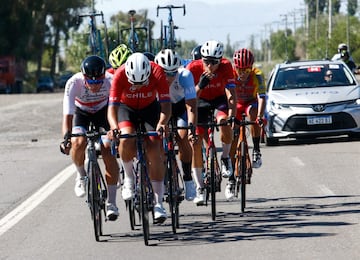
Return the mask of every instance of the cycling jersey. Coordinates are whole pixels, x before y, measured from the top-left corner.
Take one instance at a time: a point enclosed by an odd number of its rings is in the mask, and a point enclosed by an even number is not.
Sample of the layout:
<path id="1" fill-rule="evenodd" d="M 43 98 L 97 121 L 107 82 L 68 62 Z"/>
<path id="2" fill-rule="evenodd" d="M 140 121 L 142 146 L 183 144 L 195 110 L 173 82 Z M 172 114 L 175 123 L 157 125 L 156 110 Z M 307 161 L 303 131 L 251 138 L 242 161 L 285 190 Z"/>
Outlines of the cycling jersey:
<path id="1" fill-rule="evenodd" d="M 150 63 L 151 67 L 151 74 L 148 80 L 148 84 L 140 87 L 140 88 L 130 83 L 129 82 L 125 72 L 125 66 L 123 65 L 119 68 L 115 72 L 110 92 L 109 105 L 118 105 L 121 103 L 125 104 L 133 109 L 141 109 L 146 107 L 157 99 L 161 102 L 170 102 L 169 88 L 168 84 L 166 80 L 166 75 L 162 68 L 157 64 L 151 61 Z"/>
<path id="2" fill-rule="evenodd" d="M 204 88 L 201 92 L 199 97 L 206 100 L 212 100 L 220 96 L 225 95 L 225 88 L 231 89 L 235 87 L 235 82 L 231 62 L 224 58 L 222 58 L 218 68 L 215 73 L 215 77 L 210 81 L 209 85 Z M 198 84 L 200 77 L 204 71 L 204 67 L 202 59 L 198 60 L 194 60 L 187 65 L 187 69 L 188 69 L 192 72 L 196 86 Z"/>
<path id="3" fill-rule="evenodd" d="M 170 87 L 170 95 L 171 101 L 172 103 L 176 103 L 185 98 L 185 100 L 194 99 L 196 98 L 196 94 L 194 80 L 192 73 L 188 70 L 182 67 L 178 69 L 178 72 Z"/>
<path id="4" fill-rule="evenodd" d="M 263 74 L 259 69 L 255 68 L 252 69 L 246 82 L 241 82 L 238 77 L 235 69 L 234 67 L 233 71 L 235 79 L 236 88 L 235 89 L 236 91 L 237 103 L 240 104 L 244 105 L 249 104 L 257 100 L 258 93 L 260 97 L 265 97 L 266 92 L 266 88 L 264 80 Z"/>
<path id="5" fill-rule="evenodd" d="M 73 115 L 75 112 L 75 108 L 77 107 L 82 110 L 89 113 L 95 113 L 103 108 L 108 104 L 108 100 L 111 84 L 112 78 L 112 74 L 106 72 L 104 82 L 99 91 L 95 93 L 91 92 L 85 85 L 85 80 L 83 75 L 80 71 L 71 77 L 67 82 L 65 88 L 63 103 L 63 114 L 69 115 Z"/>

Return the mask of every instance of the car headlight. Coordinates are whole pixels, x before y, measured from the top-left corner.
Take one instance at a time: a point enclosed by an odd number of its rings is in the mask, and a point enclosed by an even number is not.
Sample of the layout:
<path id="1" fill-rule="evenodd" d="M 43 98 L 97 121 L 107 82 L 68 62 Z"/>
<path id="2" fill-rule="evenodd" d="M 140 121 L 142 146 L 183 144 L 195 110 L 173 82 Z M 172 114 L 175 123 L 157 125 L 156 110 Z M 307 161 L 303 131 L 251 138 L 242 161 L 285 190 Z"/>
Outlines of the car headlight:
<path id="1" fill-rule="evenodd" d="M 289 108 L 289 105 L 281 104 L 277 103 L 273 101 L 271 101 L 270 104 L 271 109 L 277 109 L 275 110 L 280 109 Z"/>

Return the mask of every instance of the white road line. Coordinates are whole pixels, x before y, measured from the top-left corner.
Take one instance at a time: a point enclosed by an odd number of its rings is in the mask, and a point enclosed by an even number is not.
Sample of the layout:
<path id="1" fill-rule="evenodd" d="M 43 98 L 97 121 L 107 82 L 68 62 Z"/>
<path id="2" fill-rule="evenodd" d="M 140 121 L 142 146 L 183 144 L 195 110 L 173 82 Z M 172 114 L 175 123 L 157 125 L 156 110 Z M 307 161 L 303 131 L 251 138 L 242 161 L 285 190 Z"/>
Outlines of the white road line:
<path id="1" fill-rule="evenodd" d="M 0 220 L 0 236 L 2 235 L 16 224 L 36 207 L 50 195 L 70 177 L 73 175 L 76 170 L 74 165 L 70 165 L 54 177 L 47 183 L 31 196 L 17 207 L 1 219 Z"/>
<path id="2" fill-rule="evenodd" d="M 322 185 L 318 185 L 318 187 L 323 194 L 323 195 L 327 195 L 327 196 L 331 195 L 335 195 L 335 193 L 327 187 L 326 186 L 321 184 Z"/>
<path id="3" fill-rule="evenodd" d="M 305 163 L 298 157 L 293 157 L 291 158 L 294 162 L 295 163 L 299 166 L 305 166 Z"/>

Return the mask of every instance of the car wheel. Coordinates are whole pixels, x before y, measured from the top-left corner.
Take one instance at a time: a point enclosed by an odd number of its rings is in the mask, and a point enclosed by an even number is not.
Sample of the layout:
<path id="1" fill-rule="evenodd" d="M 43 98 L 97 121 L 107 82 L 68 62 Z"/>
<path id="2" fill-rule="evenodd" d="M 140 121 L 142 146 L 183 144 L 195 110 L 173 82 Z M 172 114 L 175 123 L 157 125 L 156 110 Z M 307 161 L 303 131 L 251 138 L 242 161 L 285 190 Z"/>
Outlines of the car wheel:
<path id="1" fill-rule="evenodd" d="M 274 146 L 279 144 L 279 139 L 275 138 L 273 138 L 267 137 L 265 134 L 265 142 L 266 146 Z"/>

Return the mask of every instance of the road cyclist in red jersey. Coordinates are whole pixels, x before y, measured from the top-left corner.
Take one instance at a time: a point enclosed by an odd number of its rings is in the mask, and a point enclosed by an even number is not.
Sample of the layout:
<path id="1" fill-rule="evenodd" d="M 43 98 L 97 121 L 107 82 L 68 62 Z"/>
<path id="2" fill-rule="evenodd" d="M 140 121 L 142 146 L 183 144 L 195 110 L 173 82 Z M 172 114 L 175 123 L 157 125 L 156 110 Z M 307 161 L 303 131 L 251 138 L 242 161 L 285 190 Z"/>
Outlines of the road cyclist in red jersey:
<path id="1" fill-rule="evenodd" d="M 186 68 L 192 72 L 195 81 L 198 100 L 198 124 L 206 124 L 209 117 L 209 107 L 216 109 L 216 115 L 217 121 L 221 123 L 236 115 L 236 104 L 235 85 L 231 61 L 223 57 L 224 51 L 223 44 L 214 40 L 210 40 L 202 44 L 200 52 L 201 54 L 201 59 L 195 60 L 189 63 Z M 203 166 L 202 144 L 205 133 L 205 128 L 197 126 L 197 130 L 198 139 L 193 146 L 194 151 L 192 165 L 193 177 L 195 181 L 197 189 L 197 194 L 193 202 L 199 205 L 204 204 L 204 194 L 203 189 L 204 185 L 202 172 Z M 222 151 L 221 160 L 223 177 L 227 178 L 233 174 L 232 166 L 229 154 L 233 136 L 233 132 L 230 125 L 220 126 L 220 137 L 222 145 Z"/>
<path id="2" fill-rule="evenodd" d="M 253 169 L 261 167 L 262 163 L 260 148 L 260 142 L 261 128 L 264 122 L 264 115 L 266 103 L 266 89 L 264 77 L 261 70 L 253 66 L 254 62 L 254 55 L 249 49 L 244 48 L 236 50 L 233 55 L 233 66 L 234 78 L 235 76 L 237 102 L 236 106 L 237 110 L 236 115 L 237 119 L 242 120 L 242 114 L 245 113 L 249 120 L 258 122 L 259 123 L 250 125 L 250 131 L 253 143 L 252 164 Z M 230 201 L 234 196 L 234 186 L 235 180 L 233 175 L 229 179 L 225 189 L 225 197 Z M 234 165 L 235 159 L 234 157 L 237 144 L 237 138 L 234 138 L 230 154 Z"/>
<path id="3" fill-rule="evenodd" d="M 106 65 L 104 60 L 98 56 L 88 56 L 82 62 L 81 67 L 81 71 L 73 75 L 67 82 L 65 88 L 63 102 L 63 112 L 62 131 L 64 136 L 64 140 L 60 145 L 60 150 L 65 154 L 70 154 L 77 170 L 77 175 L 75 185 L 75 195 L 82 198 L 86 193 L 86 179 L 87 174 L 84 166 L 86 146 L 86 136 L 71 137 L 71 134 L 85 134 L 89 127 L 91 121 L 98 130 L 101 127 L 106 130 L 110 129 L 107 119 L 107 111 L 112 75 L 106 72 Z M 116 159 L 111 153 L 111 144 L 109 138 L 102 137 L 101 153 L 105 166 L 106 173 L 105 175 L 108 188 L 107 216 L 109 220 L 116 220 L 119 214 L 116 204 L 117 185 L 119 173 L 119 166 Z"/>
<path id="4" fill-rule="evenodd" d="M 108 120 L 114 135 L 117 131 L 123 134 L 134 134 L 139 119 L 143 121 L 147 131 L 161 131 L 161 129 L 167 129 L 167 124 L 171 115 L 171 105 L 169 93 L 169 88 L 164 70 L 154 62 L 150 62 L 144 54 L 137 52 L 132 54 L 122 66 L 116 70 L 113 80 L 110 92 L 108 115 Z M 156 223 L 161 223 L 166 220 L 167 215 L 163 205 L 164 183 L 165 169 L 163 165 L 164 158 L 161 152 L 161 139 L 158 137 L 150 137 L 145 140 L 147 160 L 149 168 L 149 173 L 154 195 L 155 204 L 154 209 L 154 218 Z M 120 139 L 118 151 L 124 171 L 124 177 L 122 191 L 123 200 L 130 200 L 134 195 L 133 159 L 136 155 L 136 145 L 134 139 L 125 139 Z"/>
<path id="5" fill-rule="evenodd" d="M 193 75 L 190 71 L 181 66 L 181 58 L 176 52 L 170 49 L 163 49 L 155 57 L 155 62 L 163 68 L 166 74 L 166 77 L 170 87 L 170 95 L 172 106 L 172 117 L 176 119 L 178 127 L 186 127 L 192 125 L 195 127 L 197 122 L 197 104 L 196 93 Z M 185 199 L 189 201 L 194 199 L 195 195 L 196 195 L 195 188 L 191 173 L 192 149 L 190 142 L 194 140 L 190 130 L 184 129 L 179 129 L 176 136 L 179 149 L 179 158 L 181 162 L 184 175 L 182 176 L 185 183 Z"/>

